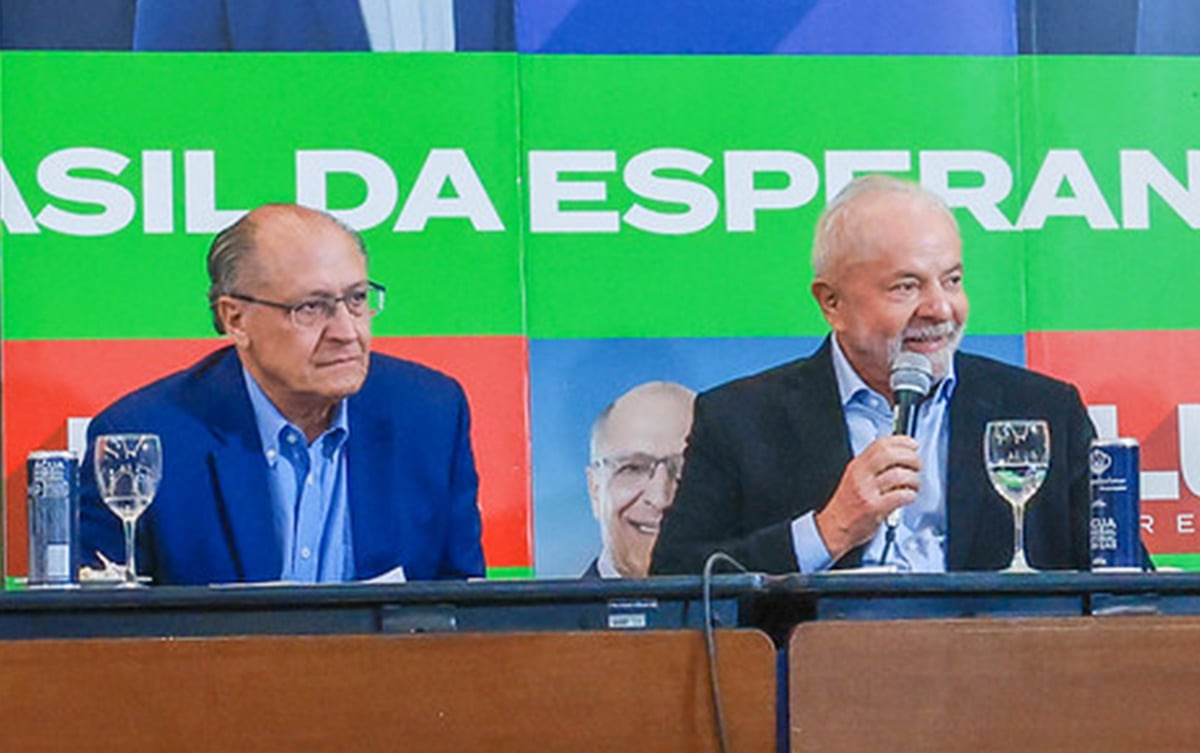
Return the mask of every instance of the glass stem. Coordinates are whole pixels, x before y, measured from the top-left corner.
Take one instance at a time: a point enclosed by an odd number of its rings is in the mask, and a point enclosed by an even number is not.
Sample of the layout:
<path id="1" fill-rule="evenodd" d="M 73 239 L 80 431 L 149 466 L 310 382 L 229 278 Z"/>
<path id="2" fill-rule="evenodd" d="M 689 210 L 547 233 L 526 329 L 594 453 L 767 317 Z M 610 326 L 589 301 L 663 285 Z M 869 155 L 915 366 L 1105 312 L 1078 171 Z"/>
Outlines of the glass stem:
<path id="1" fill-rule="evenodd" d="M 135 562 L 135 530 L 136 520 L 122 519 L 125 539 L 126 557 L 125 583 L 137 583 L 136 567 Z"/>
<path id="2" fill-rule="evenodd" d="M 1024 504 L 1013 505 L 1014 535 L 1014 551 L 1012 563 L 1013 567 L 1021 568 L 1023 569 L 1028 567 L 1024 552 L 1023 524 L 1024 520 L 1025 508 Z"/>

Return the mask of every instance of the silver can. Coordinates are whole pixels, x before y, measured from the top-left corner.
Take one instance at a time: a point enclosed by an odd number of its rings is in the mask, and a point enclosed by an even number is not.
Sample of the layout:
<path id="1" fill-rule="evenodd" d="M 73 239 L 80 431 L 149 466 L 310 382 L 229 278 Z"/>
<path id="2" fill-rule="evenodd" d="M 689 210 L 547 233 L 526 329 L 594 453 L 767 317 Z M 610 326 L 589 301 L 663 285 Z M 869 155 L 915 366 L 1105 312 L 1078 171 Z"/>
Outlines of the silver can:
<path id="1" fill-rule="evenodd" d="M 69 586 L 78 582 L 80 556 L 79 547 L 79 463 L 74 454 L 67 451 L 36 451 L 29 454 L 27 461 L 28 534 L 29 544 L 28 584 L 33 587 Z"/>

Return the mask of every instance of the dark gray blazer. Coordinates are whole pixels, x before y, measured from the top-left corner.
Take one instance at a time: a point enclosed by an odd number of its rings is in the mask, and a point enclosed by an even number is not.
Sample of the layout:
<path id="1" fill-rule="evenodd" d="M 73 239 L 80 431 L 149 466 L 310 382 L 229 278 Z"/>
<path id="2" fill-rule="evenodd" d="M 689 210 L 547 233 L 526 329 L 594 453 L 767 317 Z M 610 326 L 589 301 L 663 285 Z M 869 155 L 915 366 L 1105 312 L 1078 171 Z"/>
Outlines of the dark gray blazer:
<path id="1" fill-rule="evenodd" d="M 720 549 L 755 571 L 783 573 L 797 571 L 790 532 L 791 519 L 822 507 L 832 495 L 852 454 L 827 339 L 816 354 L 710 390 L 697 398 L 694 423 L 686 451 L 683 477 L 673 506 L 667 510 L 653 556 L 651 573 L 701 573 L 706 556 Z M 991 489 L 982 461 L 984 424 L 989 420 L 1003 418 L 1044 418 L 1050 422 L 1052 456 L 1047 480 L 1026 509 L 1026 558 L 1038 569 L 1088 569 L 1089 474 L 1087 458 L 1094 431 L 1076 388 L 1066 383 L 986 358 L 959 353 L 955 361 L 957 385 L 951 400 L 947 482 L 947 570 L 988 570 L 1005 568 L 1012 554 L 1012 514 L 1008 505 Z M 857 566 L 861 558 L 861 546 L 841 559 L 835 567 Z"/>

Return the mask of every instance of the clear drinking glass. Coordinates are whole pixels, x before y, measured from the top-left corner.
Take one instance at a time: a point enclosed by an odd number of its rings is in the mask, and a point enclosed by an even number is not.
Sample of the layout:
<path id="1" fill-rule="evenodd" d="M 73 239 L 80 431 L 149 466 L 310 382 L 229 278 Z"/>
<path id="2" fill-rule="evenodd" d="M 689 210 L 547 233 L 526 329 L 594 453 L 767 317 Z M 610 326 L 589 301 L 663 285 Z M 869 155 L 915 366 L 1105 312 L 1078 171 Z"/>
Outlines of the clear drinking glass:
<path id="1" fill-rule="evenodd" d="M 1003 572 L 1033 572 L 1025 557 L 1024 548 L 1023 525 L 1026 505 L 1042 485 L 1048 472 L 1050 457 L 1050 435 L 1048 423 L 1043 420 L 1010 419 L 987 422 L 983 447 L 986 470 L 993 488 L 1012 506 L 1014 525 L 1014 547 L 1012 561 Z"/>
<path id="2" fill-rule="evenodd" d="M 101 498 L 110 510 L 122 520 L 126 552 L 126 561 L 123 586 L 139 586 L 135 560 L 135 530 L 137 520 L 154 499 L 162 473 L 162 450 L 159 436 L 152 434 L 114 434 L 97 436 L 94 450 L 95 474 Z"/>

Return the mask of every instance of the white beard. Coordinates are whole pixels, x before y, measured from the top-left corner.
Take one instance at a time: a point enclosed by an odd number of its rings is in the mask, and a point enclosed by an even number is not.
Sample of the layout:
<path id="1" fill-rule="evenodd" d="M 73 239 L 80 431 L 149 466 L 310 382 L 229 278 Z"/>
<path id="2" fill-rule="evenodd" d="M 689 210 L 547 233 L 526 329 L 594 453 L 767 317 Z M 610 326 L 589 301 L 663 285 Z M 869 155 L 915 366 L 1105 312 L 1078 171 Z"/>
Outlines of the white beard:
<path id="1" fill-rule="evenodd" d="M 890 361 L 894 363 L 896 358 L 904 348 L 903 344 L 906 339 L 934 338 L 949 336 L 949 341 L 941 348 L 925 355 L 929 358 L 935 382 L 944 378 L 949 371 L 955 353 L 962 339 L 965 327 L 951 321 L 928 327 L 906 328 L 889 345 Z"/>

